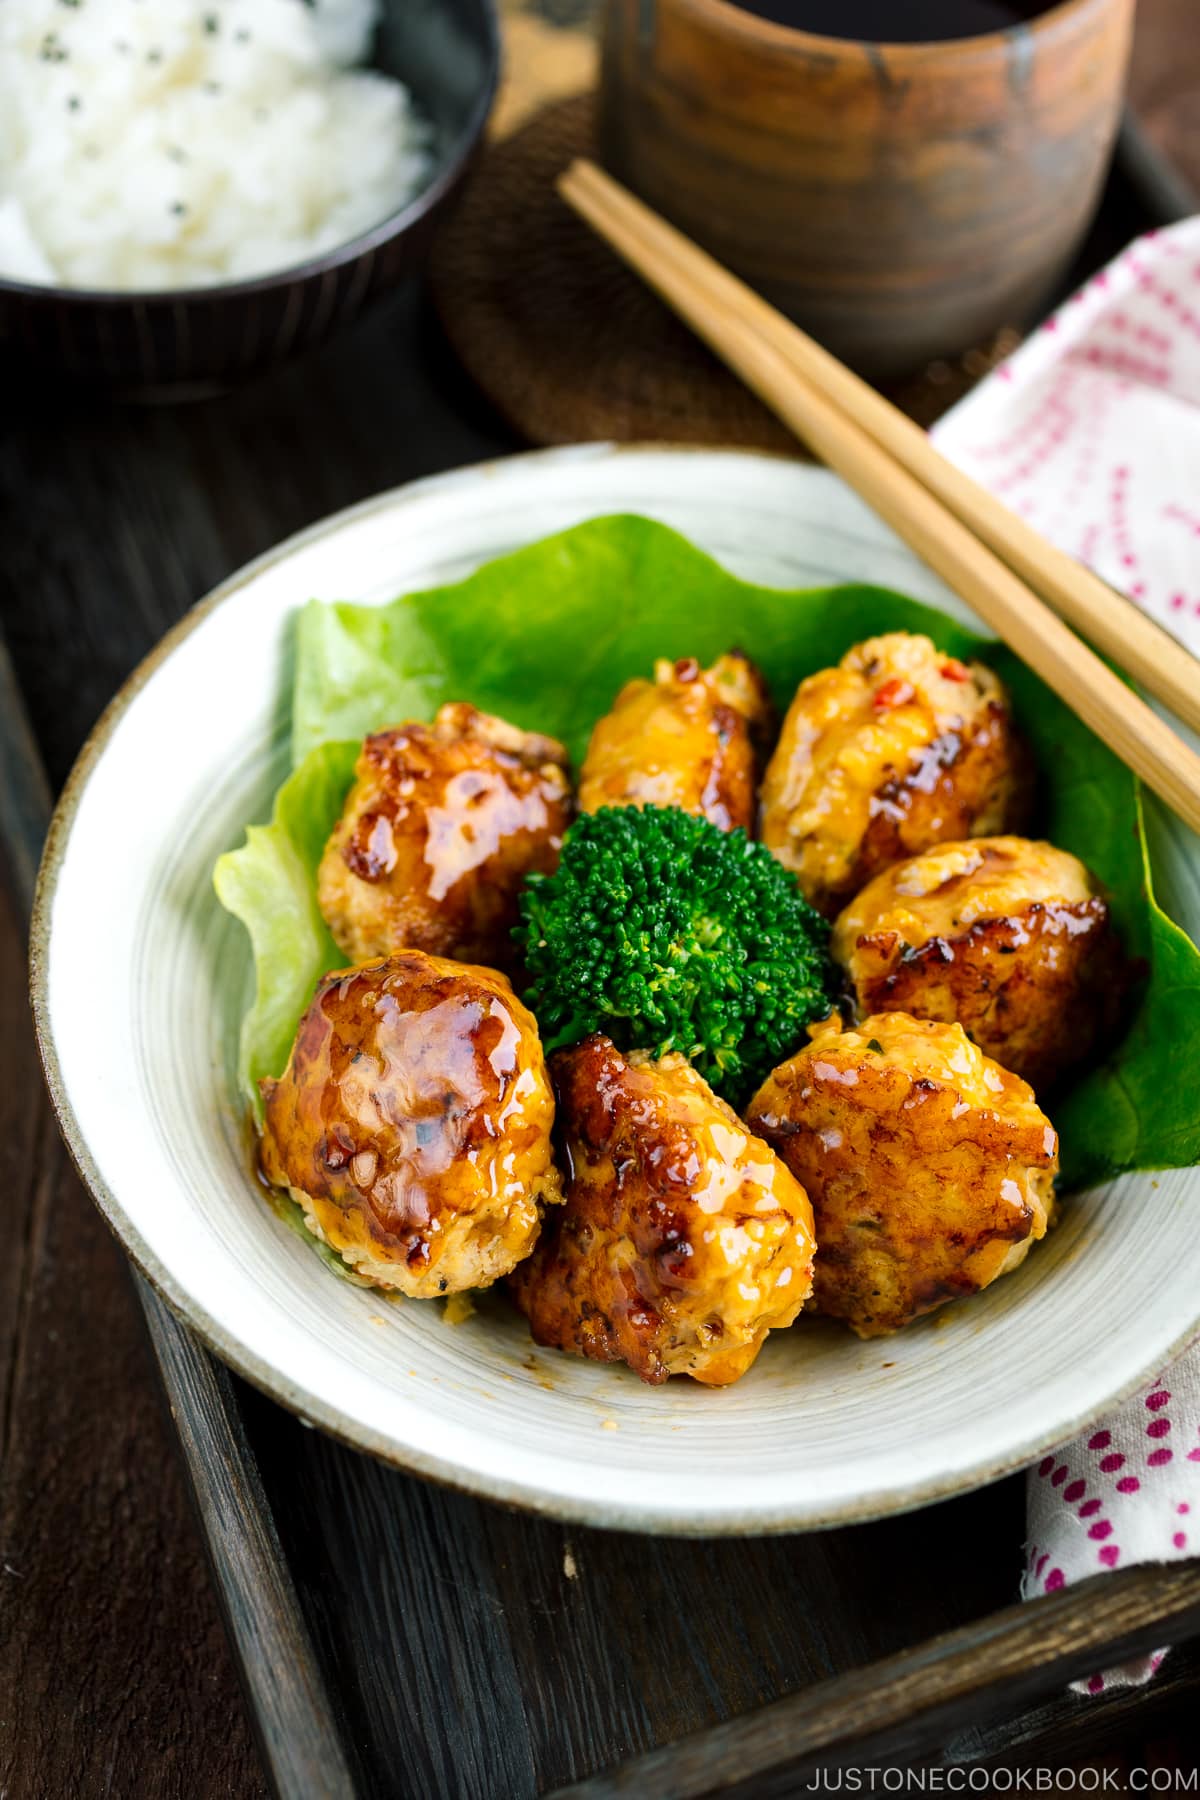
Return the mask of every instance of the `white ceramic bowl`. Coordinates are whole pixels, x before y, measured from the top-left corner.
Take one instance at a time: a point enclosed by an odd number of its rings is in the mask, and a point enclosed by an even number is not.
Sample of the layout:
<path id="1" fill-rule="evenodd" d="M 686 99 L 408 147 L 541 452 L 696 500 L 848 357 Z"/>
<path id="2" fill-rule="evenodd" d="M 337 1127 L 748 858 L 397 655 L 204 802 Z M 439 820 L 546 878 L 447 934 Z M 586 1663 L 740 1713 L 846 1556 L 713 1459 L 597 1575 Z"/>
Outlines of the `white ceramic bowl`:
<path id="1" fill-rule="evenodd" d="M 574 1521 L 686 1533 L 778 1531 L 856 1519 L 946 1496 L 1009 1471 L 1074 1433 L 1161 1366 L 1200 1328 L 1195 1242 L 1200 1173 L 1129 1177 L 1069 1203 L 1061 1225 L 1013 1278 L 895 1338 L 867 1344 L 819 1324 L 773 1335 L 750 1375 L 726 1392 L 683 1381 L 648 1389 L 625 1367 L 599 1366 L 533 1347 L 520 1317 L 498 1299 L 456 1327 L 435 1303 L 391 1303 L 337 1280 L 271 1212 L 255 1182 L 234 1089 L 235 1040 L 251 977 L 247 940 L 213 898 L 211 865 L 268 807 L 286 765 L 289 620 L 310 595 L 373 601 L 461 577 L 484 560 L 593 515 L 631 509 L 666 521 L 748 579 L 790 587 L 848 579 L 875 580 L 970 615 L 833 476 L 798 464 L 742 454 L 594 447 L 510 459 L 391 493 L 304 533 L 235 577 L 184 620 L 123 690 L 91 737 L 61 801 L 47 848 L 35 920 L 33 996 L 49 1081 L 65 1134 L 99 1204 L 150 1281 L 218 1354 L 305 1419 L 404 1467 Z M 1200 932 L 1200 872 L 1195 839 L 1151 808 L 1150 827 L 1164 905 L 1195 935 Z"/>

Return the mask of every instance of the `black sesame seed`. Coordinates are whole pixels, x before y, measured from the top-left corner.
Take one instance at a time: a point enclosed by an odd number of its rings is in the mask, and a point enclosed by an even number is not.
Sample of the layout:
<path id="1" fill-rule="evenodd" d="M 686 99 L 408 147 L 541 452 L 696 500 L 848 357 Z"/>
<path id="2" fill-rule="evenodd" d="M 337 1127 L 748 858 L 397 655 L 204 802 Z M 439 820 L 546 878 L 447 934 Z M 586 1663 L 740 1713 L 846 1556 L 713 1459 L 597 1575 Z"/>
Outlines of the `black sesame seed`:
<path id="1" fill-rule="evenodd" d="M 216 35 L 219 28 L 219 16 L 215 13 L 209 13 L 204 16 L 203 23 L 203 29 L 209 35 Z"/>
<path id="2" fill-rule="evenodd" d="M 187 211 L 187 207 L 185 203 L 177 200 L 171 204 L 169 209 L 172 214 L 176 216 L 183 216 Z"/>
<path id="3" fill-rule="evenodd" d="M 67 105 L 67 109 L 72 112 L 80 111 L 81 103 L 79 96 L 72 95 L 68 98 Z"/>

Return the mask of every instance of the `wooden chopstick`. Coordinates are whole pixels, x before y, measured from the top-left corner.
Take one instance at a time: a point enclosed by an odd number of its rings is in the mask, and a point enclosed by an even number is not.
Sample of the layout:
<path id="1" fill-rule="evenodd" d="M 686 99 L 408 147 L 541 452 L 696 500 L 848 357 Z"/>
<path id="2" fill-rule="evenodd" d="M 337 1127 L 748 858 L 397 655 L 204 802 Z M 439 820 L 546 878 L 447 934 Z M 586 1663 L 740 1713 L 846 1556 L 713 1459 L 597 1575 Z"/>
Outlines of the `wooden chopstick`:
<path id="1" fill-rule="evenodd" d="M 764 303 L 682 235 L 591 164 L 579 162 L 559 179 L 562 195 L 763 400 L 901 536 L 1193 830 L 1200 831 L 1200 758 L 934 493 L 799 369 L 792 353 L 780 349 L 781 335 L 794 330 L 780 315 L 770 338 L 758 327 Z"/>
<path id="2" fill-rule="evenodd" d="M 815 386 L 847 416 L 877 440 L 1061 614 L 1185 722 L 1200 732 L 1200 663 L 1181 644 L 1130 601 L 1053 544 L 940 453 L 920 427 L 756 293 L 589 160 L 580 159 L 559 184 L 562 193 L 578 211 L 575 194 L 591 193 L 632 226 L 660 226 L 681 262 L 711 294 L 739 312 Z"/>

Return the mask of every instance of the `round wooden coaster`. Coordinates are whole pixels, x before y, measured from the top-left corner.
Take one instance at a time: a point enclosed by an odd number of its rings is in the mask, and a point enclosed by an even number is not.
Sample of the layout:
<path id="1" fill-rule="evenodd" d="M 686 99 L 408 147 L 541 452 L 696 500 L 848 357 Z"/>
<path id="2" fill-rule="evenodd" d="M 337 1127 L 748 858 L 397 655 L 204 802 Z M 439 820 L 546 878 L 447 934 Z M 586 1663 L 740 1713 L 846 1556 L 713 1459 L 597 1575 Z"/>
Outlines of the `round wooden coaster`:
<path id="1" fill-rule="evenodd" d="M 456 355 L 505 417 L 527 438 L 539 444 L 642 439 L 745 445 L 795 453 L 796 441 L 557 195 L 553 181 L 574 156 L 593 154 L 591 96 L 581 96 L 546 107 L 514 135 L 490 147 L 455 214 L 438 237 L 431 268 L 435 301 Z"/>
<path id="2" fill-rule="evenodd" d="M 724 444 L 800 454 L 796 440 L 557 196 L 553 181 L 574 156 L 594 154 L 592 97 L 583 95 L 547 106 L 515 134 L 489 148 L 457 211 L 438 236 L 430 271 L 435 302 L 456 355 L 501 413 L 527 439 L 540 445 L 599 440 Z M 1016 333 L 1001 333 L 993 346 L 931 368 L 892 397 L 923 424 L 930 423 L 1016 344 Z"/>

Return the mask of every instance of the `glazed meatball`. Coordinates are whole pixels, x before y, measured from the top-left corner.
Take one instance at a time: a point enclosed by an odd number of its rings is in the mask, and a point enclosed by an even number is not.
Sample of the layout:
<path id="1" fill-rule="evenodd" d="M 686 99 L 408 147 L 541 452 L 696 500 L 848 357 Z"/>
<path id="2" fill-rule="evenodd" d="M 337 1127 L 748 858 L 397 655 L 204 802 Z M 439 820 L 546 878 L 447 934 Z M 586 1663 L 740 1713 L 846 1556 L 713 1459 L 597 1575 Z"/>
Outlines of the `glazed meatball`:
<path id="1" fill-rule="evenodd" d="M 984 1056 L 958 1025 L 916 1020 L 901 1012 L 869 1016 L 856 1030 L 841 1031 L 837 1015 L 814 1031 L 811 1044 L 773 1072 L 747 1108 L 749 1127 L 774 1147 L 812 1197 L 819 1246 L 813 1295 L 817 1311 L 844 1319 L 861 1338 L 885 1335 L 951 1300 L 976 1292 L 1020 1264 L 1033 1241 L 1044 1235 L 1052 1208 L 1058 1137 L 1025 1083 Z"/>
<path id="2" fill-rule="evenodd" d="M 771 731 L 772 710 L 760 672 L 740 652 L 722 656 L 706 671 L 693 658 L 657 662 L 653 681 L 635 679 L 621 689 L 611 711 L 596 724 L 580 775 L 580 810 L 590 813 L 608 805 L 673 806 L 704 817 L 723 829 L 753 827 L 759 756 Z"/>
<path id="3" fill-rule="evenodd" d="M 1124 961 L 1106 901 L 1094 878 L 1077 858 L 1048 844 L 1014 837 L 993 837 L 942 846 L 897 865 L 875 878 L 839 916 L 832 937 L 833 953 L 848 975 L 861 1013 L 903 1010 L 919 1018 L 958 1022 L 983 1052 L 1042 1091 L 1105 1043 L 1119 1018 L 1124 988 Z"/>
<path id="4" fill-rule="evenodd" d="M 278 1081 L 263 1081 L 262 1170 L 272 1184 L 290 1190 L 313 1233 L 332 1248 L 362 1280 L 420 1298 L 489 1285 L 516 1265 L 537 1240 L 542 1207 L 562 1200 L 562 1184 L 550 1153 L 554 1103 L 535 1021 L 499 973 L 410 951 L 325 977 L 302 1020 L 286 1071 Z"/>
<path id="5" fill-rule="evenodd" d="M 533 1255 L 513 1276 L 513 1291 L 537 1342 L 603 1361 L 625 1361 L 649 1384 L 683 1373 L 707 1385 L 729 1385 L 750 1368 L 769 1330 L 790 1325 L 811 1291 L 813 1246 L 812 1211 L 802 1186 L 677 1053 L 654 1060 L 644 1052 L 622 1053 L 598 1033 L 551 1059 L 568 1170 L 566 1204 L 552 1216 Z"/>
<path id="6" fill-rule="evenodd" d="M 515 958 L 510 933 L 518 918 L 517 895 L 526 873 L 553 871 L 572 809 L 565 748 L 555 740 L 526 732 L 461 702 L 441 707 L 432 726 L 411 722 L 370 735 L 363 744 L 353 785 L 318 870 L 318 902 L 336 943 L 349 960 L 359 962 L 409 947 L 466 961 L 511 967 Z"/>
<path id="7" fill-rule="evenodd" d="M 762 839 L 796 876 L 809 899 L 830 917 L 874 875 L 891 864 L 940 842 L 1020 828 L 1030 787 L 1028 758 L 1013 727 L 1007 695 L 996 675 L 979 663 L 966 665 L 939 652 L 927 637 L 897 632 L 856 645 L 836 667 L 810 676 L 798 688 L 762 785 Z"/>

